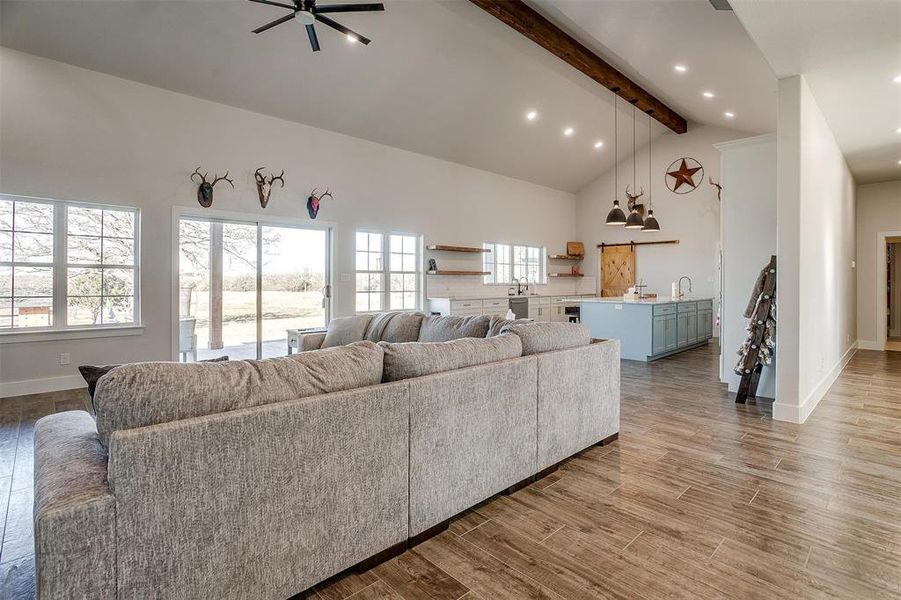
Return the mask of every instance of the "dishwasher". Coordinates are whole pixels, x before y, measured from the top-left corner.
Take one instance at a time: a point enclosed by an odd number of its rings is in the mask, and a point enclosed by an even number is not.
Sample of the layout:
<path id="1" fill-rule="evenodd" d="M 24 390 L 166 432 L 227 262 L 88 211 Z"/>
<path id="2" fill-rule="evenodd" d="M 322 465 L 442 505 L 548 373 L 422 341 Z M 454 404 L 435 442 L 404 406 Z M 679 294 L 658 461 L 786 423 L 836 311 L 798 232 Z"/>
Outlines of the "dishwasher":
<path id="1" fill-rule="evenodd" d="M 528 319 L 528 298 L 526 297 L 517 296 L 509 298 L 508 305 L 509 309 L 514 313 L 516 319 Z"/>

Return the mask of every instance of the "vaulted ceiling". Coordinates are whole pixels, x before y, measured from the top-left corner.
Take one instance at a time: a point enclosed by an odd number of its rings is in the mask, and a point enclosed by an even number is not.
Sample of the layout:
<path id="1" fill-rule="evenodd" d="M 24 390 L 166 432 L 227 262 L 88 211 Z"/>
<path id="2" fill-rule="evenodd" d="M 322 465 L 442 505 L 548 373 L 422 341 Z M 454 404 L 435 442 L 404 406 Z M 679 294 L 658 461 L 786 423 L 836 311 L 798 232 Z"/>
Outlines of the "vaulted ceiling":
<path id="1" fill-rule="evenodd" d="M 111 3 L 85 0 L 3 1 L 0 5 L 0 39 L 4 46 L 171 90 L 441 158 L 562 190 L 577 191 L 613 164 L 612 93 L 465 0 L 385 0 L 386 12 L 342 15 L 341 22 L 374 40 L 369 46 L 351 43 L 334 31 L 319 27 L 322 51 L 312 54 L 303 28 L 291 22 L 256 36 L 250 30 L 284 14 L 284 10 L 240 0 L 200 1 L 125 0 Z M 531 5 L 684 116 L 693 124 L 711 124 L 759 134 L 775 129 L 776 79 L 731 11 L 715 11 L 707 0 L 602 0 L 538 0 Z M 628 134 L 621 131 L 620 157 L 630 147 Z M 638 140 L 646 139 L 645 117 L 640 116 Z M 653 135 L 674 135 L 655 123 Z M 531 109 L 538 113 L 534 122 L 524 117 Z M 561 133 L 566 126 L 575 129 L 570 137 Z M 702 91 L 713 91 L 715 98 L 703 98 Z M 684 73 L 674 70 L 675 63 L 686 66 Z"/>

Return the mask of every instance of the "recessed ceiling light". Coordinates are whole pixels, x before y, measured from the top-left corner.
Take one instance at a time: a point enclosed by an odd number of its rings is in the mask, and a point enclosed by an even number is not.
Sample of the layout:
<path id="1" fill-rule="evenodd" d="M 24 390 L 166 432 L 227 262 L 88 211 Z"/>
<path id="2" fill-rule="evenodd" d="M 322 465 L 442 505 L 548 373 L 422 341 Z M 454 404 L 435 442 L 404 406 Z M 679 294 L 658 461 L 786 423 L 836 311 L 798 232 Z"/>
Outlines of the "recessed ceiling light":
<path id="1" fill-rule="evenodd" d="M 899 159 L 898 164 L 901 165 L 901 160 L 900 161 Z"/>
<path id="2" fill-rule="evenodd" d="M 734 118 L 735 116 L 735 114 L 731 112 L 726 112 L 724 113 L 727 118 Z"/>
<path id="3" fill-rule="evenodd" d="M 536 111 L 529 111 L 526 115 L 527 120 L 532 121 L 534 121 L 537 117 L 538 116 Z"/>
<path id="4" fill-rule="evenodd" d="M 900 126 L 897 130 L 896 128 L 896 133 L 897 133 L 901 134 L 901 128 Z"/>
<path id="5" fill-rule="evenodd" d="M 706 91 L 702 93 L 704 97 L 710 99 L 710 98 L 714 98 L 714 93 L 707 91 Z"/>
<path id="6" fill-rule="evenodd" d="M 901 83 L 901 75 L 898 75 L 893 78 L 893 82 L 896 83 Z"/>
<path id="7" fill-rule="evenodd" d="M 603 141 L 596 141 L 594 144 L 594 148 L 596 149 L 600 149 L 603 145 Z"/>
<path id="8" fill-rule="evenodd" d="M 683 65 L 679 64 L 678 64 L 674 66 L 674 68 L 677 72 L 681 72 L 683 73 L 687 71 L 687 67 Z"/>
<path id="9" fill-rule="evenodd" d="M 352 34 L 347 34 L 346 38 L 349 43 L 354 43 L 358 41 L 358 37 Z"/>
<path id="10" fill-rule="evenodd" d="M 574 132 L 574 130 L 572 127 L 568 127 L 563 130 L 563 134 L 566 136 L 572 136 Z"/>

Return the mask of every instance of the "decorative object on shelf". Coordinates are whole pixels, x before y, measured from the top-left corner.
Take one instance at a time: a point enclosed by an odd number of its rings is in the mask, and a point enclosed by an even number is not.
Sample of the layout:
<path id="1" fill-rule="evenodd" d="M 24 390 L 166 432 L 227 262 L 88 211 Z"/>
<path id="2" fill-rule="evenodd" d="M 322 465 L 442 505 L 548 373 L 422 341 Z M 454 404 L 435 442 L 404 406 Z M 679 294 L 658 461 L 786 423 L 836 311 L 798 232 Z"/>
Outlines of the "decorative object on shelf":
<path id="1" fill-rule="evenodd" d="M 579 266 L 574 264 L 571 268 L 571 274 L 574 276 L 583 276 L 583 275 Z"/>
<path id="2" fill-rule="evenodd" d="M 438 269 L 437 263 L 435 259 L 433 258 L 429 258 L 428 261 L 428 271 L 437 271 Z"/>
<path id="3" fill-rule="evenodd" d="M 257 35 L 294 18 L 304 25 L 313 51 L 317 53 L 320 49 L 318 38 L 314 25 L 317 21 L 340 32 L 346 36 L 349 41 L 368 45 L 371 40 L 323 15 L 330 13 L 363 12 L 384 11 L 384 5 L 379 3 L 339 4 L 323 6 L 316 6 L 316 0 L 294 0 L 294 6 L 271 0 L 249 0 L 256 2 L 286 9 L 292 12 L 252 31 Z"/>
<path id="4" fill-rule="evenodd" d="M 576 257 L 583 258 L 585 251 L 583 242 L 574 241 L 568 241 L 566 245 L 566 250 L 567 254 L 571 257 Z"/>
<path id="5" fill-rule="evenodd" d="M 625 224 L 625 229 L 641 229 L 644 225 L 643 213 L 644 209 L 643 205 L 637 203 L 637 199 L 644 194 L 643 189 L 638 195 L 634 195 L 629 192 L 629 187 L 627 184 L 626 193 L 628 200 L 628 207 L 630 211 Z M 633 145 L 633 177 L 632 188 L 634 189 L 636 185 L 636 149 L 637 143 L 635 131 L 636 122 L 635 115 L 635 104 L 632 105 L 633 133 L 632 139 Z"/>
<path id="6" fill-rule="evenodd" d="M 733 371 L 742 377 L 736 396 L 736 403 L 745 403 L 748 397 L 756 397 L 756 391 L 763 366 L 771 365 L 776 344 L 776 256 L 771 256 L 770 260 L 760 273 L 755 283 L 749 303 L 744 313 L 745 317 L 749 319 L 747 339 L 738 350 L 739 359 Z"/>
<path id="7" fill-rule="evenodd" d="M 654 215 L 652 207 L 652 199 L 653 179 L 651 174 L 652 166 L 652 140 L 651 129 L 652 125 L 650 115 L 648 117 L 648 172 L 649 182 L 648 205 L 648 213 L 644 220 L 644 224 L 641 230 L 643 232 L 656 232 L 660 231 L 659 223 Z"/>
<path id="8" fill-rule="evenodd" d="M 672 162 L 666 173 L 666 184 L 669 190 L 678 194 L 684 194 L 689 193 L 695 189 L 698 185 L 695 181 L 695 175 L 700 172 L 698 182 L 703 181 L 704 175 L 704 171 L 702 165 L 695 159 L 688 157 L 684 157 Z"/>
<path id="9" fill-rule="evenodd" d="M 201 206 L 207 208 L 211 207 L 213 200 L 213 187 L 220 181 L 226 181 L 234 190 L 234 182 L 228 177 L 229 173 L 228 170 L 223 177 L 216 176 L 212 182 L 207 182 L 208 173 L 201 174 L 198 167 L 191 175 L 191 180 L 198 184 L 197 199 Z M 200 178 L 200 181 L 196 181 L 195 176 Z"/>
<path id="10" fill-rule="evenodd" d="M 324 193 L 317 195 L 318 188 L 314 188 L 307 200 L 307 207 L 309 215 L 311 219 L 317 219 L 321 201 L 327 197 L 333 199 L 328 187 Z"/>
<path id="11" fill-rule="evenodd" d="M 613 96 L 614 143 L 614 194 L 613 207 L 609 212 L 604 223 L 608 225 L 625 225 L 627 220 L 625 214 L 621 208 L 617 197 L 618 193 L 618 125 L 617 102 L 617 96 L 614 91 Z"/>
<path id="12" fill-rule="evenodd" d="M 266 208 L 268 204 L 273 184 L 276 180 L 280 182 L 280 187 L 284 188 L 285 182 L 283 178 L 284 170 L 277 176 L 270 175 L 268 178 L 260 172 L 265 168 L 261 167 L 256 170 L 254 174 L 260 202 L 262 208 Z"/>
<path id="13" fill-rule="evenodd" d="M 722 185 L 718 182 L 717 182 L 710 177 L 708 177 L 708 180 L 711 186 L 713 186 L 717 191 L 717 197 L 718 201 L 722 201 L 721 200 Z"/>

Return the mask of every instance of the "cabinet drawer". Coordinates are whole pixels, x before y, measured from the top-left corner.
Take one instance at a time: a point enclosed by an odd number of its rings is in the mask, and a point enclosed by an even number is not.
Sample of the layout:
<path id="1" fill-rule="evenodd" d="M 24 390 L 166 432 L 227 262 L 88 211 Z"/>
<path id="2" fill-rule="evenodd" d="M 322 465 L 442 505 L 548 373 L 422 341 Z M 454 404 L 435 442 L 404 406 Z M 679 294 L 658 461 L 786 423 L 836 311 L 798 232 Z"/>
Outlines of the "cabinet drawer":
<path id="1" fill-rule="evenodd" d="M 530 307 L 533 306 L 550 306 L 551 302 L 550 298 L 529 298 L 528 302 Z"/>
<path id="2" fill-rule="evenodd" d="M 676 304 L 665 304 L 663 305 L 655 305 L 653 308 L 653 313 L 656 317 L 656 315 L 676 314 Z"/>
<path id="3" fill-rule="evenodd" d="M 702 301 L 698 301 L 697 305 L 699 311 L 702 310 L 712 310 L 712 306 L 713 304 L 712 300 L 704 300 Z"/>
<path id="4" fill-rule="evenodd" d="M 451 310 L 455 313 L 459 311 L 482 310 L 482 300 L 455 300 L 451 302 Z"/>
<path id="5" fill-rule="evenodd" d="M 679 303 L 677 306 L 677 313 L 691 313 L 697 311 L 697 302 L 687 302 L 685 303 Z"/>
<path id="6" fill-rule="evenodd" d="M 484 309 L 508 308 L 509 302 L 507 299 L 487 299 L 482 301 Z"/>
<path id="7" fill-rule="evenodd" d="M 570 302 L 566 302 L 566 298 L 569 298 L 567 297 L 555 297 L 551 299 L 551 303 L 554 304 L 568 304 L 566 305 L 573 304 Z"/>

